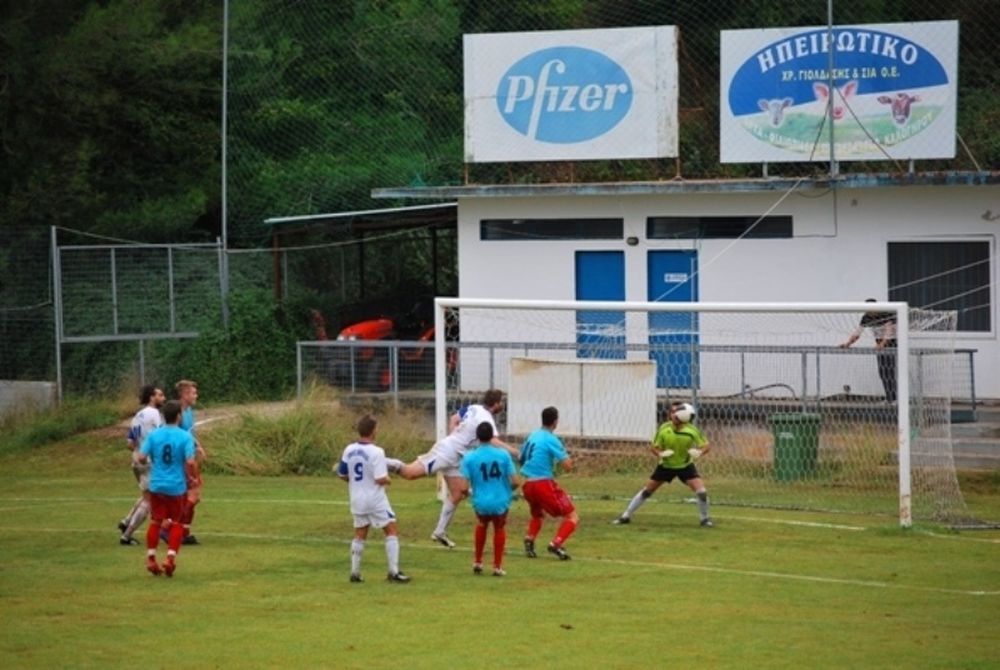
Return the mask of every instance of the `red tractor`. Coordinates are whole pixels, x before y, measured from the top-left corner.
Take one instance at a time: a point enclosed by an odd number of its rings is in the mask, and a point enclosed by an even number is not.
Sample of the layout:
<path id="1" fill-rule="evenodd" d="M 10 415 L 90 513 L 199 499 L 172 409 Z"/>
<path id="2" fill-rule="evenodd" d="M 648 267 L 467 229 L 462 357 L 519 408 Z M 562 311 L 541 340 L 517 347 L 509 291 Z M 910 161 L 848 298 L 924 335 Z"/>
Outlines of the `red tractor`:
<path id="1" fill-rule="evenodd" d="M 428 343 L 424 346 L 410 346 L 402 343 L 394 347 L 370 347 L 352 346 L 325 350 L 324 369 L 327 380 L 338 386 L 377 392 L 393 389 L 393 376 L 392 357 L 395 352 L 398 377 L 395 387 L 434 383 L 434 346 L 435 333 L 432 301 L 423 300 L 418 302 L 398 320 L 383 316 L 357 322 L 343 328 L 335 339 L 344 342 L 367 341 L 390 341 Z M 324 316 L 317 310 L 311 310 L 317 340 L 328 340 Z M 448 371 L 454 372 L 457 362 L 456 352 L 450 349 Z M 449 339 L 458 339 L 449 332 Z"/>

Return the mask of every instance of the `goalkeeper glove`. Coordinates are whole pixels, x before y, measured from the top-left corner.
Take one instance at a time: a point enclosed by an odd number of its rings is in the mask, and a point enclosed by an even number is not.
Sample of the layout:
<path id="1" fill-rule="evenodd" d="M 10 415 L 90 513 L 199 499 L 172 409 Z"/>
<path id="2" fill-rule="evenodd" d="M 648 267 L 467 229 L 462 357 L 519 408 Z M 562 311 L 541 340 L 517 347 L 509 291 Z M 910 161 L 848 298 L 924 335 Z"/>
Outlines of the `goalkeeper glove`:
<path id="1" fill-rule="evenodd" d="M 674 454 L 675 452 L 671 449 L 666 449 L 662 451 L 659 454 L 661 458 L 668 458 Z"/>
<path id="2" fill-rule="evenodd" d="M 697 459 L 702 455 L 703 451 L 697 448 L 692 448 L 688 450 L 689 456 L 693 459 Z"/>

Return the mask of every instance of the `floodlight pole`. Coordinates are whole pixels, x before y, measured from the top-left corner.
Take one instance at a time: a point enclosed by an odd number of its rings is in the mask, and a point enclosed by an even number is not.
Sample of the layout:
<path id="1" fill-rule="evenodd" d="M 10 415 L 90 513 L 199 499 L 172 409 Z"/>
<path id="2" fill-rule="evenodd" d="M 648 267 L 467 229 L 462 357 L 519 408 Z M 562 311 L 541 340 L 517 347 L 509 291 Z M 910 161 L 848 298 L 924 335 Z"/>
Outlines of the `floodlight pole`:
<path id="1" fill-rule="evenodd" d="M 219 259 L 221 302 L 223 326 L 227 331 L 229 318 L 228 301 L 229 280 L 228 271 L 228 191 L 227 187 L 228 137 L 227 119 L 228 115 L 228 42 L 229 20 L 229 0 L 224 0 L 223 5 L 222 81 L 221 120 L 221 251 Z"/>

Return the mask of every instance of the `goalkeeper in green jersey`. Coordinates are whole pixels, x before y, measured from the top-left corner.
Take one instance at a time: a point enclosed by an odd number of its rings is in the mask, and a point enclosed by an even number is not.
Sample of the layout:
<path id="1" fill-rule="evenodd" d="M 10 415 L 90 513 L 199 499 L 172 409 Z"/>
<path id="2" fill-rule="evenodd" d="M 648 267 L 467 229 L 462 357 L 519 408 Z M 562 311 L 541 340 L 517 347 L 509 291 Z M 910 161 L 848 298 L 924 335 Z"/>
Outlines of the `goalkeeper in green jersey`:
<path id="1" fill-rule="evenodd" d="M 660 459 L 648 482 L 632 499 L 623 513 L 614 523 L 619 525 L 630 523 L 633 514 L 662 484 L 670 482 L 677 477 L 696 494 L 701 526 L 710 528 L 714 525 L 708 513 L 708 498 L 707 491 L 694 463 L 695 459 L 709 452 L 710 446 L 702 433 L 692 422 L 696 414 L 694 407 L 686 402 L 671 405 L 668 421 L 660 426 L 649 449 Z"/>

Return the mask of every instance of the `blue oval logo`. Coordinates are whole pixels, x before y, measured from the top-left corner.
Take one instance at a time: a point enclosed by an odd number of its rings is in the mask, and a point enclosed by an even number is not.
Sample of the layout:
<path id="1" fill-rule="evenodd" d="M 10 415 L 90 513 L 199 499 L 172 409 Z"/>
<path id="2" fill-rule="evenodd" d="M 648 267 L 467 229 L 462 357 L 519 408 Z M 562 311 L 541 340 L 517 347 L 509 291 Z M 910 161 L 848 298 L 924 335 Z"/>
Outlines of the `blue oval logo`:
<path id="1" fill-rule="evenodd" d="M 846 158 L 873 149 L 872 137 L 885 148 L 900 143 L 926 129 L 941 114 L 947 102 L 949 78 L 942 64 L 929 50 L 907 38 L 879 30 L 857 27 L 833 29 L 832 41 L 826 29 L 805 30 L 767 45 L 748 58 L 734 74 L 726 96 L 731 114 L 756 138 L 774 146 L 800 153 L 811 153 L 836 126 L 838 154 Z M 835 90 L 830 90 L 830 50 L 834 61 L 832 76 Z"/>
<path id="2" fill-rule="evenodd" d="M 630 78 L 622 67 L 602 53 L 581 47 L 564 46 L 547 48 L 530 54 L 515 63 L 501 78 L 496 94 L 498 110 L 506 122 L 519 133 L 531 139 L 549 143 L 568 144 L 587 141 L 605 134 L 620 123 L 632 106 L 633 90 Z"/>

